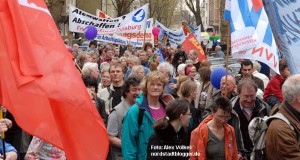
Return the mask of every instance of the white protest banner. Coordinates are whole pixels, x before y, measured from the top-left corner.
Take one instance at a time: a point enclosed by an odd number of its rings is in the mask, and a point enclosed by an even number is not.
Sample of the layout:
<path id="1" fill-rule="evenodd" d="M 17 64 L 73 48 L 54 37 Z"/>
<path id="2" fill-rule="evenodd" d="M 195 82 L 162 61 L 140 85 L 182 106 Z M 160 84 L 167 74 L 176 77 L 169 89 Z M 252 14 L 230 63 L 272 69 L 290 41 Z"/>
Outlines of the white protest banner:
<path id="1" fill-rule="evenodd" d="M 185 40 L 185 36 L 182 27 L 180 30 L 174 31 L 170 29 L 169 29 L 157 21 L 155 22 L 155 26 L 156 26 L 160 28 L 160 32 L 157 39 L 162 40 L 167 37 L 168 40 L 171 45 L 172 48 L 176 48 L 178 44 L 180 44 Z"/>
<path id="2" fill-rule="evenodd" d="M 83 33 L 85 27 L 90 26 L 95 26 L 98 30 L 98 34 L 105 34 L 126 33 L 136 33 L 140 31 L 143 32 L 145 29 L 146 25 L 146 21 L 148 10 L 148 4 L 145 5 L 127 14 L 117 18 L 109 19 L 101 18 L 97 16 L 91 14 L 77 8 L 71 5 L 69 7 L 69 31 Z"/>
<path id="3" fill-rule="evenodd" d="M 145 34 L 144 31 L 140 31 L 136 33 L 126 33 L 114 34 L 102 35 L 98 34 L 96 38 L 95 37 L 96 40 L 105 42 L 119 44 L 123 45 L 127 45 L 129 43 L 133 44 L 133 46 L 137 47 L 141 47 L 143 46 L 144 36 L 145 38 L 145 42 L 149 42 L 152 44 L 154 44 L 154 38 L 152 34 L 153 22 L 153 18 L 147 19 L 146 32 Z"/>

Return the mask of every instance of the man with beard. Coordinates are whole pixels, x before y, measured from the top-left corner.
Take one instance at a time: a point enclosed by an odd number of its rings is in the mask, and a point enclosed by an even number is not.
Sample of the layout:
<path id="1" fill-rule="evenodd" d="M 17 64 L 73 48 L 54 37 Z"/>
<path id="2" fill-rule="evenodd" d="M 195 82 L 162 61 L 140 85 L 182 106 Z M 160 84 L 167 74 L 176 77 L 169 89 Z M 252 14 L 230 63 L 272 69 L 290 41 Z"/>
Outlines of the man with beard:
<path id="1" fill-rule="evenodd" d="M 120 104 L 117 105 L 113 110 L 109 116 L 108 120 L 107 129 L 111 146 L 111 154 L 110 152 L 111 159 L 116 160 L 122 158 L 121 144 L 122 124 L 123 119 L 125 115 L 128 110 L 135 102 L 136 97 L 137 97 L 140 92 L 140 86 L 139 88 L 140 83 L 140 79 L 136 77 L 130 77 L 124 82 L 122 94 L 123 98 Z"/>

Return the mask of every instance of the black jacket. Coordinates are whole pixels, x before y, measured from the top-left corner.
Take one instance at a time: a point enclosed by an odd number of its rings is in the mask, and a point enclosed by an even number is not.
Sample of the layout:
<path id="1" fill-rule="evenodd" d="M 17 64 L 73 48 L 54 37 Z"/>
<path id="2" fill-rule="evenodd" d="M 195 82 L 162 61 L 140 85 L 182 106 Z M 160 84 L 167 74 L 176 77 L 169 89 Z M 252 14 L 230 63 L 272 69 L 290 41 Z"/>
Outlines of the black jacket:
<path id="1" fill-rule="evenodd" d="M 185 160 L 189 159 L 189 142 L 186 129 L 183 127 L 180 129 L 178 133 L 176 133 L 172 125 L 170 124 L 165 128 L 154 128 L 155 132 L 150 138 L 149 141 L 147 151 L 147 159 L 150 160 Z"/>

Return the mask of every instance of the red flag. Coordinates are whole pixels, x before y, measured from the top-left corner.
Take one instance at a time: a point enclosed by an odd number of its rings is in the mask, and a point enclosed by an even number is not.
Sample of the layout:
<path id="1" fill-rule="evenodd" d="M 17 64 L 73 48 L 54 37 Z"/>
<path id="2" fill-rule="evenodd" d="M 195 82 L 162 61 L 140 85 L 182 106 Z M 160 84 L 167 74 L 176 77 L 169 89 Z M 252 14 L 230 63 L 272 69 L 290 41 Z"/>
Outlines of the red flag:
<path id="1" fill-rule="evenodd" d="M 205 53 L 204 52 L 200 44 L 194 34 L 190 34 L 182 44 L 184 45 L 184 49 L 187 54 L 190 50 L 196 50 L 198 53 L 198 61 L 200 61 L 200 62 L 206 59 Z"/>
<path id="2" fill-rule="evenodd" d="M 43 0 L 29 0 L 0 0 L 0 7 L 0 94 L 3 105 L 13 114 L 19 126 L 27 132 L 44 140 L 64 150 L 68 159 L 75 160 L 96 160 L 106 159 L 109 143 L 107 133 L 103 122 L 91 100 L 83 83 L 69 55 L 53 20 Z"/>

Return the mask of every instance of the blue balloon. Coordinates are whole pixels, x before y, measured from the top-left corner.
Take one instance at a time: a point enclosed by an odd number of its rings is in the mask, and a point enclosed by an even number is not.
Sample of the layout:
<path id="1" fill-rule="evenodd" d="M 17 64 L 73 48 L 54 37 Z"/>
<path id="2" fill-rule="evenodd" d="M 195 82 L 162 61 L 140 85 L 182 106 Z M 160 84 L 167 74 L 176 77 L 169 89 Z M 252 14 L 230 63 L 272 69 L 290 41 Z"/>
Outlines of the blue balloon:
<path id="1" fill-rule="evenodd" d="M 88 39 L 89 40 L 93 40 L 97 35 L 97 28 L 93 26 L 87 26 L 84 30 L 84 34 L 87 40 Z"/>
<path id="2" fill-rule="evenodd" d="M 213 45 L 217 45 L 218 43 L 217 39 L 216 41 L 215 39 L 213 42 Z"/>
<path id="3" fill-rule="evenodd" d="M 217 68 L 212 71 L 210 78 L 212 84 L 216 89 L 220 89 L 220 86 L 221 78 L 226 75 L 226 68 L 222 67 L 218 68 Z M 228 69 L 228 75 L 230 75 L 230 71 Z"/>

